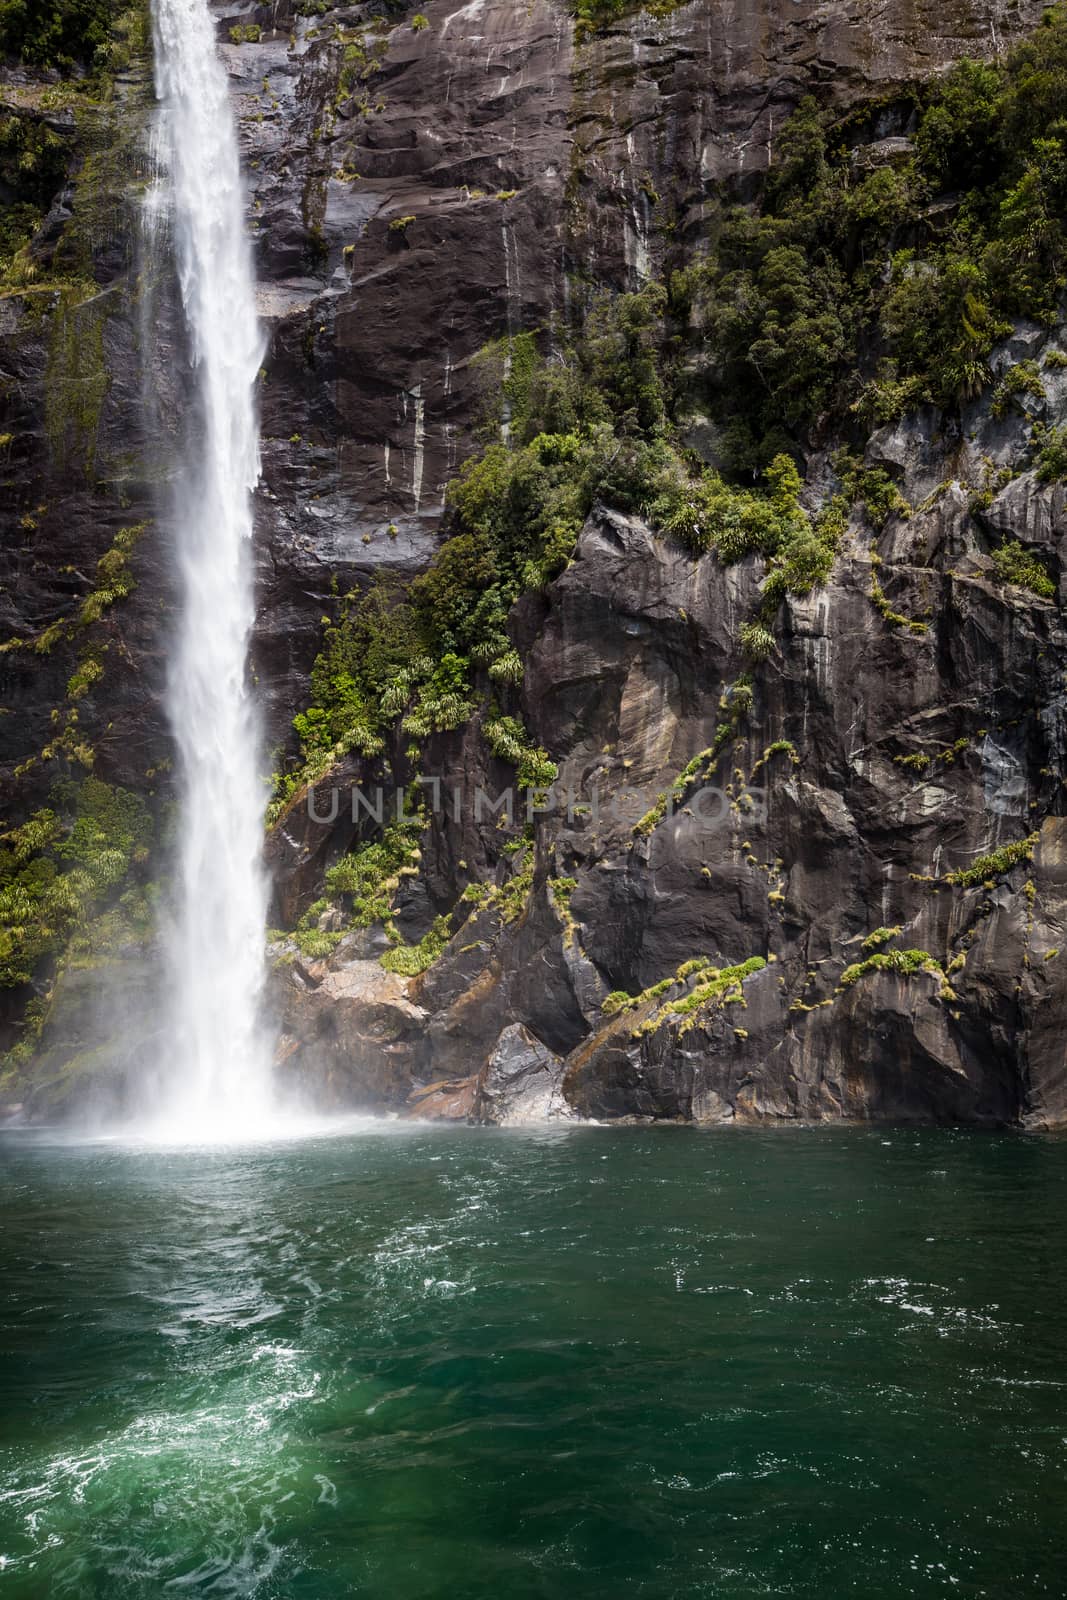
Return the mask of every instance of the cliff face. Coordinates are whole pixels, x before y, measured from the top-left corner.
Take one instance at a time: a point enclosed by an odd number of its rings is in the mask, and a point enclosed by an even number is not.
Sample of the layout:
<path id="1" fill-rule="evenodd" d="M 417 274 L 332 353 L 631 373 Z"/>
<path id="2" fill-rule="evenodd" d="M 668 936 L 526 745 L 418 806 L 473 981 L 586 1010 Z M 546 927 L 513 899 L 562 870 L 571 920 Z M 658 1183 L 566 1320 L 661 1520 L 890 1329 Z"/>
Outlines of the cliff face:
<path id="1" fill-rule="evenodd" d="M 1063 488 L 1019 469 L 1033 420 L 1058 421 L 1067 398 L 1057 327 L 1017 322 L 993 348 L 992 372 L 1035 362 L 1043 390 L 1012 410 L 979 393 L 951 415 L 927 405 L 869 435 L 863 463 L 884 470 L 901 499 L 877 528 L 853 505 L 827 582 L 786 599 L 772 648 L 755 668 L 738 640 L 759 601 L 766 562 L 688 553 L 635 512 L 595 503 L 564 571 L 514 606 L 507 629 L 523 665 L 509 705 L 560 769 L 551 804 L 508 827 L 473 796 L 516 786 L 515 767 L 486 745 L 484 705 L 465 725 L 428 734 L 416 761 L 398 735 L 381 757 L 347 755 L 319 787 L 385 789 L 423 773 L 465 793 L 434 811 L 390 902 L 394 933 L 444 946 L 418 977 L 381 971 L 381 920 L 343 935 L 327 955 L 276 944 L 282 1070 L 330 1101 L 499 1120 L 544 1113 L 737 1119 L 877 1117 L 1052 1123 L 1067 1115 L 1063 926 L 1067 905 Z M 601 289 L 632 292 L 700 257 L 728 185 L 743 198 L 773 157 L 779 130 L 805 92 L 856 118 L 857 160 L 891 161 L 902 90 L 965 56 L 995 57 L 1040 20 L 1039 3 L 707 4 L 617 18 L 579 43 L 561 6 L 478 0 L 395 21 L 358 6 L 299 17 L 286 6 L 217 9 L 238 113 L 266 329 L 256 668 L 273 747 L 286 747 L 335 598 L 386 572 L 405 582 L 427 565 L 439 541 L 446 485 L 484 438 L 489 344 L 533 330 L 555 349 Z M 52 115 L 72 168 L 31 248 L 39 271 L 0 298 L 6 483 L 0 598 L 5 632 L 0 757 L 3 807 L 13 826 L 37 813 L 66 773 L 139 796 L 157 816 L 156 841 L 129 869 L 145 885 L 163 859 L 169 742 L 159 696 L 169 610 L 164 473 L 185 414 L 186 362 L 164 248 L 144 249 L 135 188 L 144 168 L 146 64 L 135 52 L 93 119 L 40 108 L 40 87 L 14 73 L 4 95 L 25 116 Z M 144 945 L 135 925 L 76 961 L 47 950 L 28 983 L 8 986 L 12 1025 L 34 989 L 50 996 L 39 1057 L 18 1070 L 32 1100 L 79 1090 L 64 1062 L 92 1042 L 87 997 L 101 954 L 136 978 Z M 321 891 L 323 872 L 374 831 L 347 810 L 319 824 L 299 790 L 270 835 L 279 924 L 290 929 Z M 1008 538 L 1041 554 L 1056 598 L 992 582 L 988 551 Z M 834 424 L 823 423 L 808 448 L 801 503 L 813 511 L 833 492 Z M 694 455 L 718 465 L 716 428 L 696 408 L 678 423 Z M 87 265 L 66 265 L 79 225 L 87 229 Z M 328 905 L 322 927 L 343 931 L 344 913 Z"/>

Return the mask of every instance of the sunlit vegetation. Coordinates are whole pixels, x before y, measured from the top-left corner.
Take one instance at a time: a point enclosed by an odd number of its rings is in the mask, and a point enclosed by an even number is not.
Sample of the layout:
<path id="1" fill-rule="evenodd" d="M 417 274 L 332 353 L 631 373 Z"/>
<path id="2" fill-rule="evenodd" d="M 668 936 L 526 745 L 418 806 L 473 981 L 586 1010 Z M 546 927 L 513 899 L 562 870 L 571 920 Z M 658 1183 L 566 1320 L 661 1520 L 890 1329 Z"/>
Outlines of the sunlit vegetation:
<path id="1" fill-rule="evenodd" d="M 92 919 L 113 902 L 123 898 L 130 915 L 136 915 L 139 894 L 138 871 L 146 866 L 153 828 L 146 808 L 140 797 L 90 776 L 80 781 L 62 780 L 53 786 L 49 806 L 36 811 L 24 824 L 0 836 L 0 987 L 30 983 L 44 958 L 57 955 L 76 936 L 87 942 Z"/>
<path id="2" fill-rule="evenodd" d="M 111 0 L 3 0 L 0 4 L 0 54 L 15 58 L 31 66 L 55 68 L 64 73 L 84 71 L 99 63 L 106 51 L 115 14 Z"/>
<path id="3" fill-rule="evenodd" d="M 1067 185 L 1067 10 L 1058 5 L 1002 65 L 962 60 L 943 79 L 901 94 L 900 126 L 913 126 L 913 137 L 865 163 L 853 156 L 864 113 L 840 120 L 808 98 L 779 133 L 763 191 L 755 205 L 723 205 L 709 256 L 674 277 L 671 300 L 705 340 L 704 388 L 724 428 L 724 448 L 736 471 L 755 471 L 791 442 L 854 414 L 869 426 L 884 423 L 924 403 L 955 408 L 994 384 L 987 356 L 1018 315 L 1053 321 L 1064 283 Z M 1023 363 L 999 385 L 998 406 L 1039 390 L 1038 375 Z"/>
<path id="4" fill-rule="evenodd" d="M 386 827 L 379 839 L 358 845 L 325 873 L 325 894 L 309 906 L 292 934 L 274 933 L 276 939 L 292 938 L 302 954 L 312 959 L 328 956 L 347 933 L 381 924 L 392 941 L 399 946 L 403 942 L 393 920 L 393 898 L 404 876 L 412 876 L 419 858 L 419 840 L 425 822 L 419 817 Z M 320 926 L 324 919 L 337 926 Z"/>
<path id="5" fill-rule="evenodd" d="M 1014 539 L 994 550 L 991 557 L 995 579 L 999 584 L 1020 587 L 1043 599 L 1055 599 L 1056 587 L 1040 558 Z"/>

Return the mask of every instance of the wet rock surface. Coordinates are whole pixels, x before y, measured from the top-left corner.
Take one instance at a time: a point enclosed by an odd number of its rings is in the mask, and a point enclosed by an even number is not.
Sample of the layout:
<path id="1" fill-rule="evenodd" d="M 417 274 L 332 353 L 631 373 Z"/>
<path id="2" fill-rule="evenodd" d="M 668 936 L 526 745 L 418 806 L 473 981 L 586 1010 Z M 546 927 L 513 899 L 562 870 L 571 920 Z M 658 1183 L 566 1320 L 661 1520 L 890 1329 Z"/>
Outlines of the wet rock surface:
<path id="1" fill-rule="evenodd" d="M 478 1087 L 462 1115 L 496 1117 L 501 1038 L 519 1028 L 545 1052 L 563 1057 L 562 1096 L 580 1114 L 601 1118 L 634 1115 L 713 1122 L 770 1118 L 1056 1123 L 1064 1116 L 1063 860 L 1065 751 L 1058 716 L 1067 652 L 1057 606 L 903 563 L 893 570 L 899 598 L 930 617 L 924 634 L 888 627 L 868 596 L 869 554 L 848 550 L 825 591 L 794 607 L 781 655 L 759 679 L 751 719 L 703 779 L 648 836 L 634 833 L 634 820 L 713 737 L 723 692 L 738 670 L 731 617 L 745 574 L 682 558 L 638 521 L 600 508 L 584 530 L 575 562 L 553 586 L 527 656 L 526 705 L 539 735 L 560 760 L 560 811 L 537 820 L 538 875 L 520 919 L 508 925 L 491 911 L 472 914 L 416 990 L 427 1015 L 417 1071 Z M 639 994 L 699 957 L 723 971 L 758 956 L 768 964 L 692 1012 L 671 1010 L 706 981 L 700 972 L 608 1019 L 600 1008 L 609 989 Z M 842 985 L 847 968 L 870 961 L 866 942 L 881 929 L 893 934 L 872 949 L 926 952 L 931 964 L 909 974 L 875 966 Z M 549 872 L 575 880 L 564 921 L 547 886 Z M 565 795 L 590 796 L 600 793 L 596 814 L 566 816 Z M 1032 837 L 1032 845 L 1004 869 L 991 853 Z M 989 855 L 988 875 L 973 884 L 950 881 Z M 447 848 L 448 818 L 436 820 L 428 857 Z"/>

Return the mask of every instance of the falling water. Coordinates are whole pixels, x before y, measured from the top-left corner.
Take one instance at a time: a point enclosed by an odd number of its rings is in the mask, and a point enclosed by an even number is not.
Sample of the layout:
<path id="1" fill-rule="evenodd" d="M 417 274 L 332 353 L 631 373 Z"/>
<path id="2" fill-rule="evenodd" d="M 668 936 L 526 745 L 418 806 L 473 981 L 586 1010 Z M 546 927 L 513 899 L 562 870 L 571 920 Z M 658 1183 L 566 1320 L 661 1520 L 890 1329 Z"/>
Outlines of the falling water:
<path id="1" fill-rule="evenodd" d="M 181 585 L 181 618 L 169 669 L 169 708 L 181 762 L 181 799 L 178 901 L 172 960 L 171 1058 L 163 1108 L 172 1133 L 228 1137 L 256 1130 L 270 1110 L 269 1050 L 259 1018 L 264 973 L 265 877 L 261 860 L 263 809 L 256 717 L 248 685 L 247 654 L 253 617 L 252 492 L 259 475 L 258 429 L 253 389 L 264 349 L 254 304 L 254 274 L 245 229 L 243 188 L 225 70 L 217 57 L 215 24 L 206 0 L 153 0 L 157 92 L 161 105 L 161 160 L 170 177 L 178 271 L 198 384 L 200 427 L 193 427 L 176 498 L 174 532 Z"/>

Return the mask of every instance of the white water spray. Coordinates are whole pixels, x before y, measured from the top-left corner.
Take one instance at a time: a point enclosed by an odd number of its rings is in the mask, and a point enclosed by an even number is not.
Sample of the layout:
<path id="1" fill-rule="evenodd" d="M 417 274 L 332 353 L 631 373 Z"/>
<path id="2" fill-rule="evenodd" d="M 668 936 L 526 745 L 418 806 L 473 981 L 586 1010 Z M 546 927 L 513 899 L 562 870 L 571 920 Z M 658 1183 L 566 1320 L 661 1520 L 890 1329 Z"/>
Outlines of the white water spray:
<path id="1" fill-rule="evenodd" d="M 206 0 L 153 0 L 156 88 L 161 104 L 162 159 L 170 174 L 179 278 L 197 374 L 202 426 L 190 432 L 189 459 L 179 481 L 174 531 L 181 583 L 181 619 L 169 670 L 169 708 L 181 763 L 179 898 L 172 954 L 171 1058 L 161 1111 L 168 1135 L 230 1138 L 260 1131 L 271 1117 L 270 1050 L 260 1022 L 267 892 L 262 859 L 264 793 L 259 770 L 257 721 L 247 682 L 248 643 L 254 615 L 251 494 L 259 475 L 259 440 L 253 390 L 264 348 L 255 313 L 253 264 L 245 231 L 244 196 L 226 74 L 216 52 L 215 24 Z"/>

